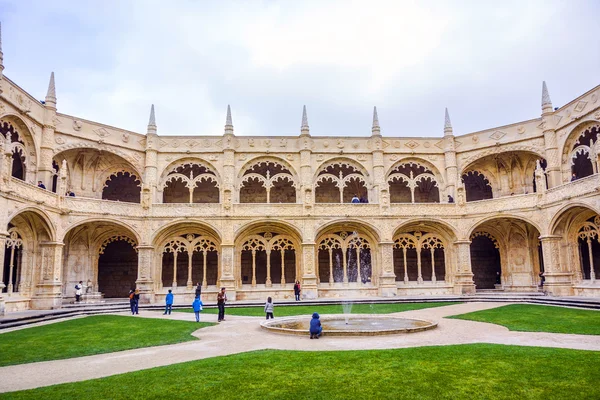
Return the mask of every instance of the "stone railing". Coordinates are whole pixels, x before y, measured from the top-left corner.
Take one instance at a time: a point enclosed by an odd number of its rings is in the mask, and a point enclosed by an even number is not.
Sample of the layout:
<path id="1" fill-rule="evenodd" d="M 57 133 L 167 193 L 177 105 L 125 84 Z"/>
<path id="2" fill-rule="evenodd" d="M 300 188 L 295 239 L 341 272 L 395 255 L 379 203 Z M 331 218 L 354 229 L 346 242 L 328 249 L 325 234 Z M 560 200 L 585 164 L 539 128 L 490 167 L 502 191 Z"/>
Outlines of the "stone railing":
<path id="1" fill-rule="evenodd" d="M 146 216 L 147 211 L 143 209 L 139 203 L 131 203 L 80 197 L 65 197 L 63 207 L 67 210 L 75 212 L 95 214 L 124 216 L 137 217 L 141 217 Z"/>
<path id="2" fill-rule="evenodd" d="M 32 202 L 33 204 L 44 205 L 54 207 L 57 205 L 58 199 L 58 195 L 48 190 L 39 188 L 35 185 L 26 182 L 16 178 L 11 178 L 9 186 L 6 190 L 7 194 Z"/>
<path id="3" fill-rule="evenodd" d="M 543 204 L 551 204 L 596 193 L 600 185 L 600 175 L 597 174 L 547 190 L 546 195 L 541 197 L 536 193 L 509 196 L 479 201 L 468 202 L 463 205 L 443 203 L 393 203 L 387 208 L 382 208 L 380 204 L 318 203 L 309 208 L 300 203 L 282 204 L 235 203 L 226 211 L 221 203 L 170 204 L 156 203 L 148 210 L 143 208 L 140 204 L 81 197 L 60 197 L 56 194 L 20 180 L 12 178 L 5 192 L 8 196 L 18 198 L 30 203 L 79 213 L 136 217 L 175 218 L 180 217 L 257 217 L 334 216 L 354 218 L 386 216 L 413 216 L 417 217 L 436 216 L 457 216 L 495 213 L 530 209 Z"/>
<path id="4" fill-rule="evenodd" d="M 596 174 L 563 184 L 547 190 L 546 195 L 545 202 L 550 203 L 558 202 L 586 195 L 591 193 L 595 193 L 600 187 L 600 174 Z"/>

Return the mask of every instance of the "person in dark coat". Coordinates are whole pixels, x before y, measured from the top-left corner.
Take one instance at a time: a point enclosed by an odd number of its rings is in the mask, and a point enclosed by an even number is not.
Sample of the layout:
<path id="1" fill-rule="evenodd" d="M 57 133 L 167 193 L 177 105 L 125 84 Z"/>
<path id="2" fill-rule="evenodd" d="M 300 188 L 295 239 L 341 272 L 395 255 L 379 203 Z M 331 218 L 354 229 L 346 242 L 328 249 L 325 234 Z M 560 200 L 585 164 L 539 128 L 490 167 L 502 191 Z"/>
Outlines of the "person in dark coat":
<path id="1" fill-rule="evenodd" d="M 138 315 L 139 315 L 139 309 L 140 293 L 139 289 L 135 289 L 134 294 L 134 304 L 135 314 Z"/>
<path id="2" fill-rule="evenodd" d="M 310 330 L 309 328 L 310 335 L 310 339 L 318 339 L 322 332 L 322 327 L 319 314 L 317 312 L 313 313 L 312 318 L 310 322 Z"/>
<path id="3" fill-rule="evenodd" d="M 134 290 L 130 290 L 128 295 L 130 303 L 130 308 L 133 316 L 135 313 L 136 303 L 135 296 L 135 292 Z"/>
<path id="4" fill-rule="evenodd" d="M 301 290 L 299 281 L 297 280 L 295 283 L 294 287 L 295 299 L 296 301 L 300 301 L 300 296 Z"/>
<path id="5" fill-rule="evenodd" d="M 195 290 L 195 297 L 201 297 L 201 291 L 202 289 L 201 284 L 202 283 L 198 282 Z"/>
<path id="6" fill-rule="evenodd" d="M 218 322 L 224 321 L 225 309 L 225 302 L 227 301 L 226 288 L 222 287 L 220 292 L 218 293 L 217 298 L 217 304 L 219 312 L 218 313 Z"/>

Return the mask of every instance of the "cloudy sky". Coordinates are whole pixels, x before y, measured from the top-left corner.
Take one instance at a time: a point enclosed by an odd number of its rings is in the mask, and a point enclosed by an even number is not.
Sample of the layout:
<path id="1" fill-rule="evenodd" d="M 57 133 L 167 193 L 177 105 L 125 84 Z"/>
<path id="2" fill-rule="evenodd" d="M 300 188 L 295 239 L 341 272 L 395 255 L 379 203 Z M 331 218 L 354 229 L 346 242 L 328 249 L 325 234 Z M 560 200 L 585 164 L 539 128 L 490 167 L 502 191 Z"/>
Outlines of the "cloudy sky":
<path id="1" fill-rule="evenodd" d="M 231 104 L 236 135 L 299 135 L 302 105 L 306 103 L 312 135 L 369 136 L 373 105 L 378 107 L 383 136 L 442 136 L 444 107 L 448 106 L 456 135 L 539 117 L 542 79 L 547 81 L 554 106 L 559 106 L 600 84 L 600 1 L 582 1 L 366 1 L 241 1 L 65 0 L 0 0 L 5 74 L 38 99 L 44 98 L 50 73 L 55 70 L 59 112 L 144 133 L 151 103 L 156 105 L 159 135 L 219 135 L 223 133 L 226 105 Z"/>

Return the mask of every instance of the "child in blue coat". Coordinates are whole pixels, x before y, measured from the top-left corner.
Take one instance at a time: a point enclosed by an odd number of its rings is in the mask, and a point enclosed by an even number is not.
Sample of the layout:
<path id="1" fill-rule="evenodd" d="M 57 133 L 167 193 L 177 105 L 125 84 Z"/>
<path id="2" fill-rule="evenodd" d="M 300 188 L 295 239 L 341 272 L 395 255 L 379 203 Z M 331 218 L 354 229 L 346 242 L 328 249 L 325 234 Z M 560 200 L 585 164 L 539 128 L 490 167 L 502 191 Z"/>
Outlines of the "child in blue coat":
<path id="1" fill-rule="evenodd" d="M 322 332 L 322 328 L 319 315 L 317 312 L 313 313 L 312 318 L 310 322 L 310 330 L 309 328 L 310 335 L 310 339 L 318 339 Z"/>
<path id="2" fill-rule="evenodd" d="M 195 314 L 196 320 L 196 322 L 200 322 L 200 312 L 201 312 L 203 308 L 203 304 L 199 297 L 196 297 L 192 305 Z"/>

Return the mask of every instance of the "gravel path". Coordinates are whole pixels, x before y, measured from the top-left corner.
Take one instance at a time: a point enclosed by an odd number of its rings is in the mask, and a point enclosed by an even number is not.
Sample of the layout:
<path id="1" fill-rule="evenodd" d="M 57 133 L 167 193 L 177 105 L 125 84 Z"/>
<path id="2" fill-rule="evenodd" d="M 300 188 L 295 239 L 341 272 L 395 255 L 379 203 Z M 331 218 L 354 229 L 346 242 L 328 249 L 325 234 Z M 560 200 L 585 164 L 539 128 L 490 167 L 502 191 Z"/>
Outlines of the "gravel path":
<path id="1" fill-rule="evenodd" d="M 251 317 L 227 316 L 226 321 L 215 326 L 202 329 L 193 334 L 201 340 L 172 345 L 153 347 L 70 359 L 9 366 L 0 368 L 0 392 L 6 392 L 91 379 L 183 362 L 262 349 L 301 350 L 350 350 L 383 349 L 475 343 L 490 343 L 527 346 L 554 347 L 600 351 L 600 336 L 525 332 L 513 332 L 499 325 L 463 320 L 443 319 L 447 316 L 499 307 L 509 303 L 464 303 L 462 304 L 402 312 L 394 315 L 424 319 L 438 322 L 438 327 L 432 330 L 409 334 L 367 337 L 323 337 L 318 340 L 310 340 L 308 336 L 293 336 L 270 333 L 259 327 L 263 318 Z M 176 312 L 169 316 L 163 316 L 161 312 L 147 311 L 138 317 L 183 320 L 194 320 L 193 314 Z M 216 322 L 217 314 L 202 314 L 202 321 Z"/>

